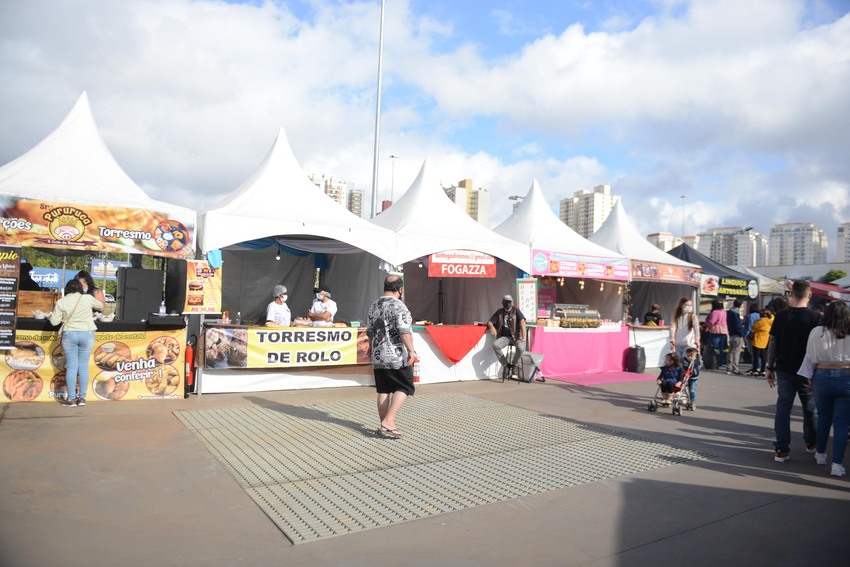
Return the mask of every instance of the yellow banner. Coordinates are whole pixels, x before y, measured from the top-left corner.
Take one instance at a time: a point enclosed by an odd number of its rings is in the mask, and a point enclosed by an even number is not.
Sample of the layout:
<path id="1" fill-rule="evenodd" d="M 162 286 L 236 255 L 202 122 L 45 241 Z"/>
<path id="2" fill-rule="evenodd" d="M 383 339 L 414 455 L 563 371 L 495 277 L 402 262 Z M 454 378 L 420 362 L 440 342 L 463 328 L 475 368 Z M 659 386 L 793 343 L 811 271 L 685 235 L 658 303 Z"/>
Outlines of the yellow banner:
<path id="1" fill-rule="evenodd" d="M 221 313 L 222 297 L 222 268 L 212 269 L 207 261 L 187 260 L 187 285 L 185 305 L 183 310 L 183 314 Z"/>
<path id="2" fill-rule="evenodd" d="M 183 385 L 185 369 L 184 350 L 186 335 L 185 329 L 130 332 L 96 332 L 94 349 L 88 361 L 89 379 L 86 401 L 146 399 L 174 399 L 183 397 Z M 5 352 L 0 362 L 4 399 L 11 401 L 58 401 L 65 398 L 67 391 L 65 376 L 65 356 L 56 331 L 18 331 L 15 348 Z"/>
<path id="3" fill-rule="evenodd" d="M 217 326 L 206 327 L 204 346 L 205 368 L 249 368 L 300 367 L 360 364 L 369 362 L 366 348 L 368 340 L 364 329 L 345 327 L 312 328 L 242 327 Z"/>

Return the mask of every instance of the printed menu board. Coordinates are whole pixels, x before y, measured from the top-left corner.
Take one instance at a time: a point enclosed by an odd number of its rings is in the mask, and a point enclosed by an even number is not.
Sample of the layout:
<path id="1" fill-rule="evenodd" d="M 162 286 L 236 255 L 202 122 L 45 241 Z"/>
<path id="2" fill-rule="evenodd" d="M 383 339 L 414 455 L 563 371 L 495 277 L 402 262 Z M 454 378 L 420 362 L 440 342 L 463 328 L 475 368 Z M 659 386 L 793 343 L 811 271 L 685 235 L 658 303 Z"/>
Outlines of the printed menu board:
<path id="1" fill-rule="evenodd" d="M 220 313 L 222 304 L 222 268 L 212 268 L 207 261 L 189 260 L 187 264 L 187 287 L 186 298 L 183 313 L 192 313 L 196 314 L 205 313 Z"/>
<path id="2" fill-rule="evenodd" d="M 0 349 L 9 349 L 14 348 L 15 342 L 16 318 L 18 285 L 20 275 L 21 251 L 19 247 L 0 246 Z"/>

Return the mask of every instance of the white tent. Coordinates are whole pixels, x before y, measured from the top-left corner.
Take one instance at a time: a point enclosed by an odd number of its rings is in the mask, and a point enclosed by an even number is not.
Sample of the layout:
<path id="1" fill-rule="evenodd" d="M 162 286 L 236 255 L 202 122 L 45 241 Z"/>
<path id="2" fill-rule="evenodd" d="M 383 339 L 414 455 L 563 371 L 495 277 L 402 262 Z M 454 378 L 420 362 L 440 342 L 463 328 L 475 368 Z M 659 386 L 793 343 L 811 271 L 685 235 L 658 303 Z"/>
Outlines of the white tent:
<path id="1" fill-rule="evenodd" d="M 334 299 L 338 305 L 337 320 L 363 320 L 369 305 L 381 291 L 379 265 L 382 259 L 395 264 L 396 237 L 392 232 L 372 224 L 341 207 L 306 177 L 296 159 L 288 142 L 285 131 L 281 129 L 272 147 L 256 170 L 233 192 L 201 216 L 199 231 L 200 248 L 206 253 L 223 248 L 224 270 L 223 303 L 226 310 L 241 312 L 244 320 L 263 321 L 274 285 L 282 283 L 289 289 L 289 305 L 293 315 L 306 315 L 312 294 L 316 267 L 323 263 L 323 256 L 307 257 L 311 254 L 328 254 L 324 283 L 331 287 Z"/>
<path id="2" fill-rule="evenodd" d="M 274 144 L 258 168 L 233 192 L 201 216 L 199 241 L 201 249 L 207 252 L 270 236 L 283 236 L 281 242 L 293 248 L 310 252 L 328 252 L 332 253 L 366 251 L 393 264 L 395 257 L 395 239 L 393 234 L 364 220 L 341 207 L 306 177 L 296 159 L 288 142 L 285 132 L 282 128 Z"/>
<path id="3" fill-rule="evenodd" d="M 731 269 L 753 277 L 758 280 L 759 290 L 760 294 L 767 295 L 784 295 L 785 291 L 784 284 L 779 282 L 745 266 L 735 265 L 733 266 L 727 266 Z"/>
<path id="4" fill-rule="evenodd" d="M 621 254 L 632 260 L 664 264 L 698 270 L 700 266 L 686 262 L 668 254 L 650 243 L 637 229 L 626 214 L 621 202 L 618 199 L 613 208 L 600 228 L 589 237 L 590 241 Z"/>
<path id="5" fill-rule="evenodd" d="M 437 180 L 430 173 L 429 159 L 426 158 L 415 181 L 399 200 L 371 221 L 393 231 L 398 238 L 398 256 L 404 263 L 406 302 L 416 320 L 426 320 L 454 324 L 468 323 L 488 319 L 504 294 L 514 292 L 518 270 L 529 271 L 530 253 L 527 247 L 498 235 L 472 219 L 447 196 Z M 496 278 L 428 278 L 426 257 L 432 254 L 452 250 L 468 250 L 486 254 L 505 261 L 497 263 Z"/>
<path id="6" fill-rule="evenodd" d="M 471 250 L 497 257 L 525 271 L 530 269 L 530 253 L 527 247 L 496 234 L 488 228 L 478 223 L 452 202 L 430 171 L 429 159 L 426 158 L 416 179 L 400 199 L 372 220 L 373 224 L 392 230 L 398 237 L 398 255 L 402 263 L 447 250 Z"/>
<path id="7" fill-rule="evenodd" d="M 151 199 L 123 170 L 114 158 L 100 135 L 92 114 L 87 94 L 83 92 L 70 112 L 56 129 L 31 150 L 0 168 L 0 191 L 5 207 L 16 198 L 68 204 L 132 208 L 154 211 L 181 221 L 192 234 L 191 242 L 194 249 L 194 233 L 197 214 L 194 210 Z"/>
<path id="8" fill-rule="evenodd" d="M 494 232 L 518 242 L 526 244 L 532 249 L 538 249 L 561 252 L 583 256 L 590 256 L 624 260 L 623 255 L 584 238 L 565 224 L 556 216 L 547 203 L 537 180 L 534 180 L 529 190 L 514 213 L 494 229 Z"/>

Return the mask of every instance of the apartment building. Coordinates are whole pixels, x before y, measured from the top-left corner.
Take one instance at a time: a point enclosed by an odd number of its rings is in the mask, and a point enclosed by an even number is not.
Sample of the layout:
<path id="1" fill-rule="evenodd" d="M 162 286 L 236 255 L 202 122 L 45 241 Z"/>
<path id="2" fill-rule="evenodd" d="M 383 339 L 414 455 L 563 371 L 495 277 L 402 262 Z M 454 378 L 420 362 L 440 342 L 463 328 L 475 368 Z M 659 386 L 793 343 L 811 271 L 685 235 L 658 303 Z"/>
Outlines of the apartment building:
<path id="1" fill-rule="evenodd" d="M 481 224 L 485 226 L 489 227 L 490 206 L 490 196 L 488 191 L 483 188 L 474 188 L 472 179 L 465 179 L 458 182 L 457 186 L 443 187 L 444 191 L 451 200 L 468 215 Z"/>
<path id="2" fill-rule="evenodd" d="M 825 232 L 811 223 L 788 223 L 776 225 L 771 228 L 769 247 L 769 258 L 768 265 L 774 266 L 785 265 L 796 265 L 821 264 L 826 262 L 828 240 Z"/>
<path id="3" fill-rule="evenodd" d="M 599 229 L 619 198 L 611 194 L 611 185 L 604 184 L 594 187 L 593 191 L 579 190 L 573 196 L 560 200 L 560 219 L 577 233 L 586 238 Z"/>

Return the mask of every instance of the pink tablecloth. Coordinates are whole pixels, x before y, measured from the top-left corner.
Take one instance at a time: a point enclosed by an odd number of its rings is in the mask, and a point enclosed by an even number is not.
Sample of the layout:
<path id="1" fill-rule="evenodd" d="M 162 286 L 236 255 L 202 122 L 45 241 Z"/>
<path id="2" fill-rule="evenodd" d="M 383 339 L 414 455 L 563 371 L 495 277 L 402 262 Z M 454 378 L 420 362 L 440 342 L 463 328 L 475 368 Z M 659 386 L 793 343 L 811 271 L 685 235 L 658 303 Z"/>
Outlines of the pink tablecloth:
<path id="1" fill-rule="evenodd" d="M 579 330 L 565 331 L 544 327 L 538 327 L 532 330 L 531 351 L 546 355 L 539 369 L 545 377 L 553 377 L 565 374 L 586 374 L 624 370 L 625 356 L 629 346 L 628 327 L 622 327 L 618 330 L 607 332 L 592 330 L 585 332 Z"/>

